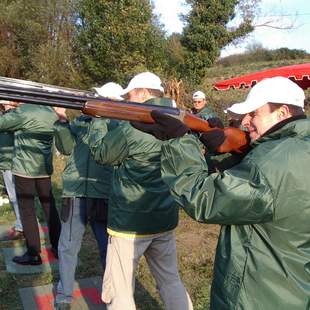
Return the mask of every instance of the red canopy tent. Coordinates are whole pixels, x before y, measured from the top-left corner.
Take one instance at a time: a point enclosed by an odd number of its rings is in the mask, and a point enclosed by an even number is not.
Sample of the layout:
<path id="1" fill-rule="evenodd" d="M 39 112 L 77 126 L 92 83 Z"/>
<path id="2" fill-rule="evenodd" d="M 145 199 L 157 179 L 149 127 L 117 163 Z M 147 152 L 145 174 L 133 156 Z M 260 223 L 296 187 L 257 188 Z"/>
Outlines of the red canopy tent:
<path id="1" fill-rule="evenodd" d="M 302 64 L 279 67 L 271 69 L 253 73 L 214 83 L 213 86 L 216 90 L 227 90 L 231 88 L 235 89 L 237 88 L 252 87 L 258 82 L 265 78 L 280 76 L 290 78 L 294 82 L 298 84 L 301 88 L 306 89 L 310 86 L 310 63 L 305 63 L 307 64 Z"/>

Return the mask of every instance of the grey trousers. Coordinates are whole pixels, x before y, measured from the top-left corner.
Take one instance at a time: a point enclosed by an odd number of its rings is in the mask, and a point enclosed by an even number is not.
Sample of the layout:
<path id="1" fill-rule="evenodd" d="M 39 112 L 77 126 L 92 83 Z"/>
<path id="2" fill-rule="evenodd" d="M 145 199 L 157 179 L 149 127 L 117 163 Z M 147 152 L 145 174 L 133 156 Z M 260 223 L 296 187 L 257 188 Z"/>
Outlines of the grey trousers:
<path id="1" fill-rule="evenodd" d="M 13 207 L 16 218 L 15 226 L 15 230 L 19 231 L 23 231 L 23 227 L 21 221 L 16 194 L 14 176 L 11 170 L 6 170 L 4 171 L 3 172 L 3 178 L 10 202 Z"/>
<path id="2" fill-rule="evenodd" d="M 87 204 L 85 198 L 72 198 L 71 202 L 69 215 L 65 222 L 62 220 L 62 225 L 58 248 L 59 262 L 59 271 L 60 279 L 57 288 L 56 303 L 71 303 L 73 300 L 73 293 L 75 276 L 75 272 L 78 260 L 78 254 L 80 250 L 83 237 L 88 222 L 87 213 Z M 107 245 L 108 236 L 107 235 L 106 223 L 95 221 L 89 223 L 90 224 L 97 242 L 104 271 L 105 266 Z M 102 199 L 102 208 L 108 208 L 106 200 Z"/>
<path id="3" fill-rule="evenodd" d="M 159 293 L 166 309 L 169 310 L 189 310 L 193 309 L 192 303 L 178 273 L 175 236 L 173 232 L 167 232 L 143 237 L 130 238 L 114 236 L 109 236 L 106 270 L 104 274 L 102 293 L 102 300 L 107 306 L 107 310 L 136 310 L 134 298 L 135 282 L 135 271 L 142 255 L 146 256 L 145 257 L 151 272 L 155 279 Z"/>

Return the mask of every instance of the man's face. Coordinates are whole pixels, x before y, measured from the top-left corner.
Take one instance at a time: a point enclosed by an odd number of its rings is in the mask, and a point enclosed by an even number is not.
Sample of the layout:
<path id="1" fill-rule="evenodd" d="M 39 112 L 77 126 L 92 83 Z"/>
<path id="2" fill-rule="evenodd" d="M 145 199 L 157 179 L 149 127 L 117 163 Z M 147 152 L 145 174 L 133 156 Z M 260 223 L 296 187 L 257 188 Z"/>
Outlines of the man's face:
<path id="1" fill-rule="evenodd" d="M 200 110 L 204 108 L 206 104 L 206 100 L 204 99 L 197 99 L 199 98 L 193 100 L 193 105 L 196 110 Z"/>
<path id="2" fill-rule="evenodd" d="M 141 103 L 142 103 L 149 99 L 149 94 L 147 90 L 145 89 L 134 89 L 127 94 L 126 95 L 126 99 L 130 101 Z"/>
<path id="3" fill-rule="evenodd" d="M 4 110 L 7 111 L 13 109 L 14 109 L 18 106 L 15 102 L 11 102 L 7 104 L 2 105 L 4 106 Z"/>
<path id="4" fill-rule="evenodd" d="M 245 127 L 249 132 L 250 137 L 252 142 L 261 137 L 265 132 L 282 120 L 282 118 L 278 110 L 271 112 L 270 107 L 267 103 L 261 107 L 250 113 L 246 114 L 242 120 L 241 125 Z"/>

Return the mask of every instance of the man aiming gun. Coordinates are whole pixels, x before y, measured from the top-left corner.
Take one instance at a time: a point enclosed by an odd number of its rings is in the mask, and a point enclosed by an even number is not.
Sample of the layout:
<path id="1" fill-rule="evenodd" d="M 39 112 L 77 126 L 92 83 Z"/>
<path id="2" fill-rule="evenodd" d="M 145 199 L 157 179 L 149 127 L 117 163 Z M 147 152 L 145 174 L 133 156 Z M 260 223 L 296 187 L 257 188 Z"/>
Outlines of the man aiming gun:
<path id="1" fill-rule="evenodd" d="M 310 196 L 309 191 L 310 175 L 307 169 L 310 159 L 310 122 L 303 113 L 305 95 L 301 88 L 288 79 L 280 77 L 262 80 L 252 88 L 245 102 L 233 105 L 229 110 L 243 117 L 242 124 L 249 131 L 252 149 L 240 163 L 221 173 L 208 174 L 208 166 L 200 154 L 196 139 L 193 135 L 183 134 L 189 130 L 177 120 L 168 116 L 164 119 L 159 113 L 151 113 L 155 118 L 159 118 L 161 123 L 156 125 L 153 130 L 147 125 L 146 131 L 156 136 L 159 125 L 163 131 L 169 132 L 171 126 L 184 126 L 178 139 L 171 139 L 162 145 L 161 171 L 164 182 L 168 185 L 172 194 L 189 216 L 200 222 L 222 224 L 214 266 L 214 274 L 211 292 L 211 310 L 245 309 L 249 310 L 266 309 L 308 309 L 310 304 Z M 144 124 L 140 124 L 139 129 L 144 130 Z"/>

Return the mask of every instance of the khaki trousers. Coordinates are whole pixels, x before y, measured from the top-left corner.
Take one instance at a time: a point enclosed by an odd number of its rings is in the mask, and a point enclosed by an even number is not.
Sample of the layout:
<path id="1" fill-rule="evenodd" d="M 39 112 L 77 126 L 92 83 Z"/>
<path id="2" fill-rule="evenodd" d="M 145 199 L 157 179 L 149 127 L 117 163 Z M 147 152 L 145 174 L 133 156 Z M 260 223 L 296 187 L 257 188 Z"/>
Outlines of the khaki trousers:
<path id="1" fill-rule="evenodd" d="M 144 255 L 149 266 L 150 270 L 156 281 L 157 288 L 164 304 L 166 310 L 189 310 L 193 309 L 191 301 L 178 274 L 175 237 L 173 232 L 167 232 L 145 237 L 130 238 L 111 236 L 109 238 L 107 254 L 107 263 L 103 281 L 102 301 L 107 304 L 107 310 L 136 310 L 134 298 L 135 282 L 135 273 L 140 257 Z"/>

